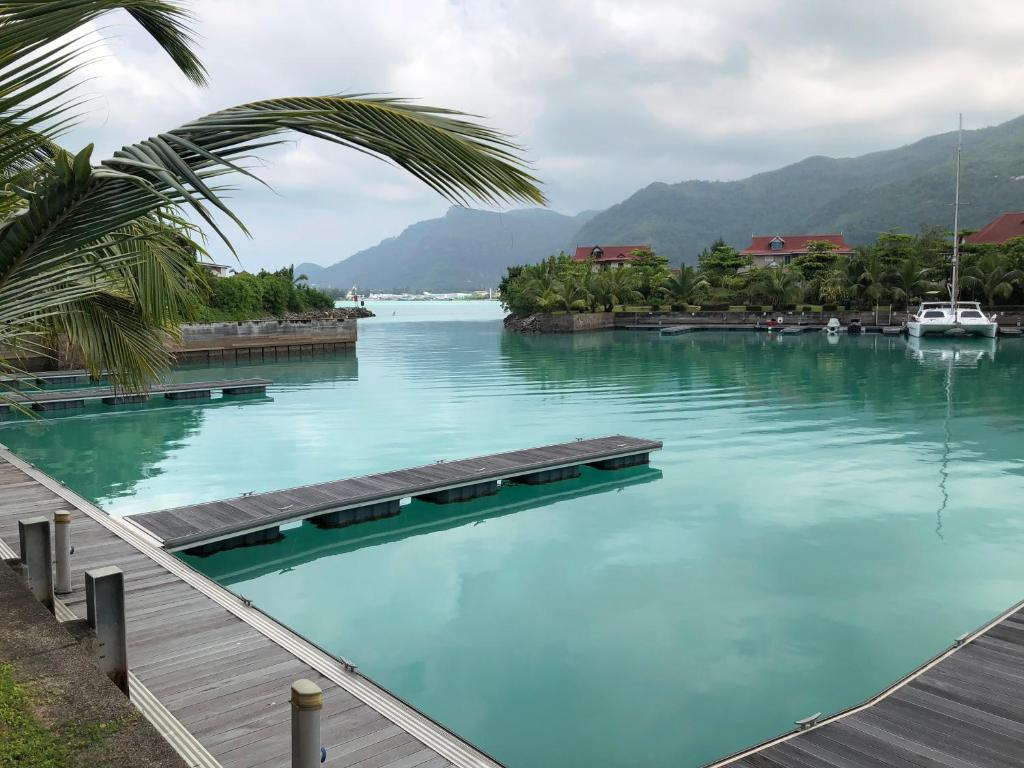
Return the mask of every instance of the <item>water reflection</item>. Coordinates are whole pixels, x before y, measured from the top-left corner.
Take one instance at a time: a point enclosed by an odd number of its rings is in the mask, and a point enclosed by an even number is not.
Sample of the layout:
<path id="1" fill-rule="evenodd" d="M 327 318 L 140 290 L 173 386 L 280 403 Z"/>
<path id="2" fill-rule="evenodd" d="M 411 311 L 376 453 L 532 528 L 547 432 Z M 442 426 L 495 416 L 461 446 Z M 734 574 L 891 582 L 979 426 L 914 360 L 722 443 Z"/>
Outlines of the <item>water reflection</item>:
<path id="1" fill-rule="evenodd" d="M 285 530 L 283 540 L 259 548 L 259 558 L 253 558 L 254 551 L 231 550 L 204 557 L 186 555 L 182 557 L 222 584 L 228 585 L 277 572 L 284 572 L 320 559 L 338 556 L 366 548 L 396 543 L 409 538 L 445 531 L 468 525 L 479 525 L 503 516 L 605 493 L 621 491 L 625 488 L 652 482 L 662 478 L 662 471 L 646 465 L 610 472 L 583 467 L 580 477 L 539 486 L 504 485 L 496 496 L 450 505 L 439 505 L 415 501 L 403 506 L 399 516 L 334 530 L 322 530 L 308 522 Z"/>
<path id="2" fill-rule="evenodd" d="M 80 494 L 92 500 L 131 495 L 140 481 L 163 474 L 162 465 L 169 456 L 185 447 L 191 438 L 200 432 L 209 413 L 225 409 L 247 409 L 272 404 L 273 398 L 259 394 L 226 397 L 205 401 L 171 401 L 155 397 L 151 403 L 111 407 L 90 401 L 84 409 L 47 413 L 45 418 L 35 419 L 20 415 L 10 416 L 0 429 L 0 442 L 17 446 L 17 454 L 27 461 L 46 467 L 60 467 L 54 475 Z"/>

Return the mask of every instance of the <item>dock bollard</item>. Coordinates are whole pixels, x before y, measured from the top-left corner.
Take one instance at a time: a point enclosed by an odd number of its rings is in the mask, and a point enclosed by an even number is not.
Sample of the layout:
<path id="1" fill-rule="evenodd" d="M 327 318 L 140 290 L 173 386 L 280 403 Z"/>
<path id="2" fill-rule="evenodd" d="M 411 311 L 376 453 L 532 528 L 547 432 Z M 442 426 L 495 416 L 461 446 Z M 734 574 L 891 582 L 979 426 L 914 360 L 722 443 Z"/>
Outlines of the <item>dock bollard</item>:
<path id="1" fill-rule="evenodd" d="M 316 768 L 321 762 L 320 722 L 323 703 L 323 693 L 319 686 L 307 679 L 299 679 L 291 685 L 292 731 L 292 768 Z"/>
<path id="2" fill-rule="evenodd" d="M 129 696 L 124 591 L 124 575 L 121 569 L 115 566 L 107 566 L 84 572 L 85 580 L 88 625 L 96 632 L 97 652 L 100 668 L 125 694 Z"/>
<path id="3" fill-rule="evenodd" d="M 24 563 L 29 587 L 34 596 L 52 613 L 54 612 L 53 577 L 51 549 L 50 524 L 48 518 L 41 516 L 22 519 L 18 521 L 21 559 Z"/>
<path id="4" fill-rule="evenodd" d="M 71 569 L 70 565 L 71 543 L 71 513 L 67 511 L 56 511 L 54 515 L 54 544 L 56 577 L 55 582 L 55 590 L 57 594 L 68 594 L 72 591 L 71 586 Z"/>

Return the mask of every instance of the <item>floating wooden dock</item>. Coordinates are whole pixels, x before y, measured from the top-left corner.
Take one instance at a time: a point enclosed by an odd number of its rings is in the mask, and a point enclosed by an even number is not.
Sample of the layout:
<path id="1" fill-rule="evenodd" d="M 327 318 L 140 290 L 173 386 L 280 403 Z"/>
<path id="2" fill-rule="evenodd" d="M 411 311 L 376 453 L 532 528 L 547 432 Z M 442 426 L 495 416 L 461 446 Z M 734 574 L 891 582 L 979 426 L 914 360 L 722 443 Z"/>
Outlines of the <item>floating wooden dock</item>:
<path id="1" fill-rule="evenodd" d="M 155 547 L 136 531 L 0 447 L 0 557 L 17 557 L 19 518 L 72 510 L 72 593 L 56 600 L 57 618 L 64 621 L 87 617 L 83 571 L 113 564 L 124 570 L 130 699 L 193 768 L 288 768 L 291 764 L 289 685 L 298 678 L 308 678 L 323 689 L 321 741 L 327 751 L 327 765 L 384 768 L 502 768 L 499 763 L 365 677 L 345 662 L 329 654 L 162 549 Z"/>
<path id="2" fill-rule="evenodd" d="M 803 728 L 712 764 L 707 768 L 854 768 L 874 766 L 954 768 L 1005 768 L 1024 765 L 1024 602 L 982 628 L 957 639 L 950 648 L 866 703 L 824 719 L 807 718 Z"/>
<path id="3" fill-rule="evenodd" d="M 129 393 L 110 387 L 93 387 L 82 389 L 68 389 L 12 395 L 7 395 L 7 399 L 38 411 L 65 410 L 84 407 L 86 400 L 99 400 L 108 405 L 146 402 L 150 396 L 163 394 L 165 398 L 173 400 L 209 398 L 213 390 L 219 390 L 226 396 L 266 392 L 266 387 L 272 383 L 269 379 L 248 378 L 240 379 L 153 385 L 147 393 Z M 0 405 L 0 414 L 11 411 L 10 405 Z"/>
<path id="4" fill-rule="evenodd" d="M 58 370 L 34 372 L 20 374 L 0 376 L 0 382 L 43 387 L 44 386 L 61 386 L 91 381 L 91 373 L 84 369 L 72 369 L 70 370 Z M 107 379 L 109 374 L 105 371 L 101 371 L 99 381 Z"/>
<path id="5" fill-rule="evenodd" d="M 222 549 L 278 540 L 281 524 L 310 518 L 323 527 L 336 527 L 398 514 L 401 499 L 414 498 L 445 504 L 497 493 L 499 482 L 544 483 L 578 475 L 582 464 L 608 470 L 648 463 L 650 453 L 663 447 L 660 441 L 617 435 L 435 464 L 266 493 L 246 495 L 232 499 L 132 515 L 125 518 L 170 551 L 193 550 L 206 554 Z"/>
<path id="6" fill-rule="evenodd" d="M 789 335 L 822 332 L 828 328 L 823 324 L 792 324 L 772 325 L 747 323 L 746 324 L 637 324 L 616 326 L 618 330 L 657 331 L 663 336 L 673 336 L 696 332 L 759 332 Z M 899 326 L 862 326 L 862 333 L 876 333 L 886 335 L 901 335 L 905 330 Z M 848 329 L 844 325 L 840 330 L 844 334 Z"/>

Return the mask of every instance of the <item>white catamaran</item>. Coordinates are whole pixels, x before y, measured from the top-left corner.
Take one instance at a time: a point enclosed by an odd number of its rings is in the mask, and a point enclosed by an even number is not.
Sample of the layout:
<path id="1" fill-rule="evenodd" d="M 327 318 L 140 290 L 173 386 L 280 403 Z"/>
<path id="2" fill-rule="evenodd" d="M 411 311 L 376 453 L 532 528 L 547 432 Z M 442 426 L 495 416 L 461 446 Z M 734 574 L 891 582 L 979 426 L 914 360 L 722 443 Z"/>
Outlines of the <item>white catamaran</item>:
<path id="1" fill-rule="evenodd" d="M 978 302 L 958 301 L 959 287 L 960 251 L 959 222 L 960 174 L 962 139 L 962 119 L 961 115 L 956 156 L 956 184 L 955 188 L 952 269 L 952 277 L 949 287 L 950 301 L 922 301 L 916 312 L 909 317 L 907 324 L 908 336 L 919 337 L 930 335 L 939 335 L 953 332 L 993 338 L 997 335 L 998 328 L 994 315 L 991 319 L 985 315 Z"/>

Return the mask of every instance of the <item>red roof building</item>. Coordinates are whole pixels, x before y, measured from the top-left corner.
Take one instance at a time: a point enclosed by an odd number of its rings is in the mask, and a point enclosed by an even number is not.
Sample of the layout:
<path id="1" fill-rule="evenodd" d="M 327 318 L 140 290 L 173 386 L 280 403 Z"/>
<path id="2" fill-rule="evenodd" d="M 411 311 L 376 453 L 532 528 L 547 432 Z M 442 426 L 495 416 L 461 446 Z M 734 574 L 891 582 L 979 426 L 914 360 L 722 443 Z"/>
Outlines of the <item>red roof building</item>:
<path id="1" fill-rule="evenodd" d="M 635 259 L 635 251 L 640 250 L 650 250 L 650 245 L 606 246 L 597 245 L 593 246 L 577 246 L 573 259 L 578 262 L 584 262 L 592 258 L 599 268 L 607 268 L 613 266 L 619 266 Z"/>
<path id="2" fill-rule="evenodd" d="M 1024 212 L 1008 212 L 999 216 L 979 231 L 964 237 L 963 242 L 967 244 L 1002 244 L 1012 239 L 1024 236 Z"/>
<path id="3" fill-rule="evenodd" d="M 842 234 L 816 234 L 812 235 L 778 235 L 754 236 L 750 246 L 741 253 L 751 257 L 754 265 L 760 267 L 774 265 L 781 266 L 788 265 L 793 257 L 809 253 L 809 243 L 825 241 L 836 247 L 834 252 L 840 255 L 852 256 L 855 252 L 845 241 Z"/>

